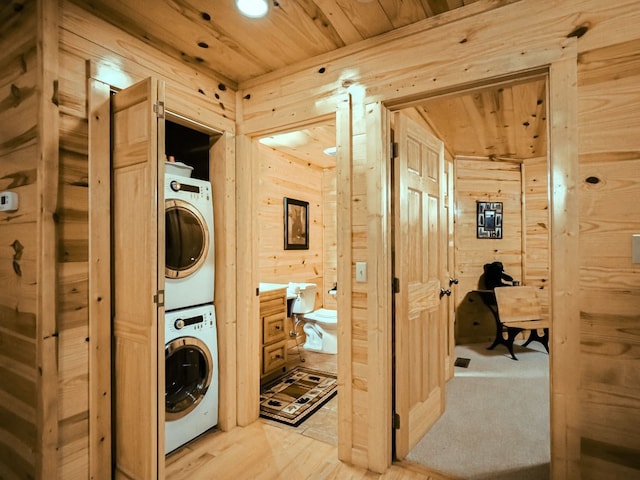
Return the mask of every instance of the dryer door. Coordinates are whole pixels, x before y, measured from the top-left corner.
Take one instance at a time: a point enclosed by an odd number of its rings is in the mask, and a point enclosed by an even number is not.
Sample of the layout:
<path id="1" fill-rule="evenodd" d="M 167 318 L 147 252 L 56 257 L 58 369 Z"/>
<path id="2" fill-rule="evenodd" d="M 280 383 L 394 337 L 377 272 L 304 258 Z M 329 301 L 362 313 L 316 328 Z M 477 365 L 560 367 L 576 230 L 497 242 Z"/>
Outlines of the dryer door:
<path id="1" fill-rule="evenodd" d="M 193 273 L 204 263 L 209 247 L 209 233 L 203 216 L 194 206 L 187 202 L 177 199 L 173 199 L 165 201 L 165 228 L 166 232 L 165 277 L 170 278 L 183 278 Z"/>
<path id="2" fill-rule="evenodd" d="M 211 383 L 213 371 L 213 366 L 211 353 L 205 344 L 200 339 L 193 337 L 180 337 L 168 343 L 165 347 L 165 403 L 166 421 L 171 421 L 179 419 L 191 412 L 200 403 Z"/>

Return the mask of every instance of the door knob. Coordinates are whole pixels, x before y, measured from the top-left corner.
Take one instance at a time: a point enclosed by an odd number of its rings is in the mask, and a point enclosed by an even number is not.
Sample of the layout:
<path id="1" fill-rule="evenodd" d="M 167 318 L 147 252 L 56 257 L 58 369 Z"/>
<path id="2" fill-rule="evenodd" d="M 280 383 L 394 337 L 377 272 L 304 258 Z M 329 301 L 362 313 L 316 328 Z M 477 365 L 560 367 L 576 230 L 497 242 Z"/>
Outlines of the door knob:
<path id="1" fill-rule="evenodd" d="M 458 279 L 456 278 L 450 278 L 449 281 L 449 286 L 453 285 L 454 284 L 458 284 Z"/>
<path id="2" fill-rule="evenodd" d="M 440 290 L 440 298 L 441 298 L 446 295 L 449 296 L 451 295 L 451 290 L 442 288 Z"/>

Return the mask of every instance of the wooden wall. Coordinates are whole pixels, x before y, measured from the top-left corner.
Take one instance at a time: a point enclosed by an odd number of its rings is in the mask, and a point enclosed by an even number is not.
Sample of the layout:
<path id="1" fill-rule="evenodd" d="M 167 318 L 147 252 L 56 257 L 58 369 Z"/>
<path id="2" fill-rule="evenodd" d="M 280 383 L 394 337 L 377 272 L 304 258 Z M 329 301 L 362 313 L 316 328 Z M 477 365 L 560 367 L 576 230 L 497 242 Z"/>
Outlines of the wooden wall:
<path id="1" fill-rule="evenodd" d="M 547 157 L 525 159 L 522 165 L 523 199 L 523 266 L 522 283 L 540 288 L 539 297 L 542 313 L 546 317 L 549 312 L 549 302 L 550 274 L 549 270 L 550 260 L 549 202 L 548 167 Z"/>
<path id="2" fill-rule="evenodd" d="M 479 283 L 484 264 L 499 261 L 503 263 L 505 271 L 518 280 L 522 280 L 522 216 L 521 193 L 522 189 L 520 164 L 512 162 L 472 160 L 458 158 L 454 161 L 455 177 L 454 186 L 455 206 L 455 240 L 456 276 L 460 282 L 454 290 L 457 308 L 456 321 L 456 342 L 461 344 L 490 341 L 495 335 L 495 321 L 490 311 L 482 302 L 480 295 L 471 291 L 480 287 Z M 478 239 L 476 235 L 476 201 L 495 202 L 503 202 L 503 239 Z"/>
<path id="3" fill-rule="evenodd" d="M 259 148 L 260 158 L 259 185 L 260 190 L 259 231 L 259 265 L 260 281 L 270 283 L 308 282 L 317 284 L 316 307 L 336 308 L 335 297 L 326 294 L 337 278 L 336 249 L 336 201 L 335 168 L 323 169 L 304 160 L 277 151 L 261 144 Z M 309 250 L 283 250 L 283 197 L 292 198 L 309 202 Z"/>
<path id="4" fill-rule="evenodd" d="M 635 31 L 634 39 L 609 45 L 592 42 L 578 58 L 578 80 L 579 156 L 580 162 L 578 191 L 580 210 L 580 329 L 581 344 L 579 363 L 581 397 L 580 406 L 580 442 L 582 479 L 617 478 L 639 478 L 640 473 L 640 382 L 637 351 L 640 320 L 640 264 L 631 264 L 631 235 L 640 233 L 640 82 L 640 32 Z"/>
<path id="5" fill-rule="evenodd" d="M 258 213 L 259 229 L 259 267 L 260 281 L 271 283 L 306 282 L 318 284 L 316 303 L 318 307 L 322 301 L 321 291 L 323 281 L 323 170 L 295 157 L 277 151 L 264 145 L 259 145 L 260 159 L 259 183 L 260 195 L 260 208 Z M 284 250 L 283 201 L 285 197 L 309 202 L 309 250 Z"/>
<path id="6" fill-rule="evenodd" d="M 548 315 L 549 303 L 548 289 L 550 285 L 549 272 L 549 221 L 547 167 L 546 158 L 533 158 L 518 162 L 497 161 L 457 158 L 454 164 L 456 175 L 455 181 L 456 221 L 455 237 L 456 261 L 456 275 L 460 282 L 454 290 L 456 297 L 456 342 L 460 344 L 492 341 L 495 335 L 495 321 L 490 311 L 482 302 L 478 294 L 471 292 L 478 287 L 485 263 L 500 261 L 504 264 L 505 272 L 523 284 L 540 287 L 539 298 L 544 315 Z M 497 240 L 476 238 L 476 201 L 503 201 L 503 239 Z"/>
<path id="7" fill-rule="evenodd" d="M 640 122 L 637 93 L 640 8 L 636 0 L 624 0 L 612 6 L 595 0 L 559 1 L 544 9 L 535 0 L 523 0 L 509 5 L 483 4 L 488 10 L 495 6 L 500 10 L 480 12 L 470 18 L 448 17 L 450 23 L 425 22 L 408 29 L 302 63 L 239 85 L 243 108 L 238 130 L 244 134 L 272 130 L 296 122 L 308 122 L 337 110 L 347 97 L 351 119 L 349 165 L 337 182 L 351 193 L 351 204 L 343 207 L 352 233 L 349 252 L 343 252 L 352 269 L 354 261 L 373 259 L 369 249 L 384 257 L 387 220 L 384 157 L 380 130 L 385 118 L 377 118 L 376 101 L 393 106 L 474 83 L 533 69 L 550 69 L 550 211 L 552 239 L 550 274 L 552 279 L 551 302 L 555 333 L 551 359 L 552 478 L 637 477 L 640 448 L 637 420 L 640 416 L 640 384 L 631 369 L 635 338 L 631 325 L 637 324 L 640 294 L 640 270 L 630 262 L 630 233 L 640 229 L 640 222 L 632 208 L 638 197 L 637 181 Z M 387 377 L 385 319 L 387 298 L 379 295 L 377 304 L 367 299 L 388 283 L 384 266 L 374 271 L 367 284 L 355 284 L 345 304 L 351 311 L 351 327 L 343 333 L 350 342 L 350 362 L 346 362 L 350 411 L 341 430 L 345 439 L 340 450 L 343 459 L 374 468 L 384 468 L 384 456 L 391 431 L 377 396 Z M 596 184 L 583 181 L 593 171 L 602 180 Z M 288 89 L 279 88 L 286 77 Z"/>
<path id="8" fill-rule="evenodd" d="M 0 212 L 0 345 L 0 479 L 34 478 L 36 474 L 36 451 L 38 446 L 37 413 L 36 329 L 38 300 L 38 184 L 38 100 L 37 23 L 36 0 L 18 3 L 5 1 L 0 7 L 0 80 L 0 191 L 17 192 L 19 199 L 19 210 L 12 212 Z"/>
<path id="9" fill-rule="evenodd" d="M 0 278 L 3 285 L 0 297 L 0 478 L 41 478 L 43 474 L 72 479 L 106 478 L 111 472 L 109 416 L 95 397 L 109 398 L 110 338 L 94 338 L 96 323 L 110 322 L 108 307 L 93 308 L 110 302 L 99 296 L 99 285 L 109 285 L 109 276 L 99 278 L 100 266 L 89 261 L 90 251 L 108 265 L 108 256 L 96 251 L 101 229 L 108 239 L 108 216 L 98 215 L 107 208 L 104 204 L 91 204 L 90 196 L 99 186 L 90 184 L 90 173 L 98 161 L 108 161 L 108 135 L 90 139 L 89 123 L 103 118 L 90 118 L 86 107 L 93 102 L 87 87 L 89 78 L 118 90 L 149 76 L 166 80 L 170 109 L 218 130 L 235 134 L 235 92 L 221 84 L 219 78 L 202 78 L 198 73 L 104 23 L 68 2 L 31 1 L 8 2 L 0 7 L 0 25 L 3 29 L 0 86 L 0 179 L 0 189 L 19 193 L 20 211 L 0 214 L 1 248 Z M 217 303 L 220 322 L 219 337 L 226 347 L 220 349 L 222 422 L 227 429 L 235 425 L 236 398 L 234 388 L 226 388 L 228 382 L 235 384 L 235 272 L 227 269 L 235 264 L 235 209 L 230 219 L 227 208 L 216 242 L 228 246 L 234 257 L 216 259 L 228 268 L 219 268 L 221 301 Z M 211 169 L 223 173 L 217 190 L 221 206 L 235 202 L 234 180 L 235 174 L 233 141 L 228 139 L 217 160 L 228 165 Z M 89 152 L 100 144 L 106 147 L 106 157 L 90 158 Z M 98 382 L 95 373 L 106 368 L 107 376 Z M 105 312 L 101 317 L 90 317 L 90 309 Z M 102 185 L 109 185 L 109 176 L 95 179 Z"/>

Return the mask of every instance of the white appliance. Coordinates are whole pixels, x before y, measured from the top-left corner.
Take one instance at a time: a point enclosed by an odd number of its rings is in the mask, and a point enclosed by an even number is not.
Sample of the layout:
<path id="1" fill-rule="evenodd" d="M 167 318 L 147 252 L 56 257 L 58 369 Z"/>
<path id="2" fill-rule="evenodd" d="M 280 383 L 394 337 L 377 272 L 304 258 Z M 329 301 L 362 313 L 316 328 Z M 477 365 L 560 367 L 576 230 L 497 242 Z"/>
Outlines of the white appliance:
<path id="1" fill-rule="evenodd" d="M 173 451 L 216 425 L 218 421 L 218 355 L 215 310 L 213 305 L 204 305 L 165 313 L 165 454 Z"/>
<path id="2" fill-rule="evenodd" d="M 214 240 L 212 191 L 210 182 L 178 175 L 165 174 L 164 188 L 165 204 L 165 307 L 167 311 L 201 304 L 212 303 L 214 299 Z"/>

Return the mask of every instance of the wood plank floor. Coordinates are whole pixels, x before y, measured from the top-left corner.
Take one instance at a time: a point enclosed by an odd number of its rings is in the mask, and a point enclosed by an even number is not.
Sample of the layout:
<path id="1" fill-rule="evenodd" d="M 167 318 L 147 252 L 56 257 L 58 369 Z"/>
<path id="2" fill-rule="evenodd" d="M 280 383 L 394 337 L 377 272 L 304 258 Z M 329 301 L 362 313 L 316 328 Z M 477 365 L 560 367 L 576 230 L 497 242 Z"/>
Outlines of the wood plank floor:
<path id="1" fill-rule="evenodd" d="M 166 480 L 173 480 L 255 480 L 303 479 L 326 480 L 360 479 L 375 480 L 456 480 L 455 477 L 446 476 L 409 462 L 395 463 L 385 474 L 377 474 L 361 468 L 350 466 L 338 460 L 337 447 L 258 420 L 247 427 L 236 427 L 228 432 L 214 431 L 199 438 L 166 457 Z"/>
<path id="2" fill-rule="evenodd" d="M 404 462 L 393 464 L 387 472 L 381 475 L 348 465 L 338 460 L 337 435 L 337 403 L 334 398 L 298 428 L 291 427 L 275 422 L 261 419 L 246 427 L 237 427 L 229 432 L 214 431 L 204 435 L 172 453 L 166 460 L 166 480 L 255 480 L 305 479 L 326 480 L 360 479 L 407 480 L 456 480 L 455 477 L 441 474 L 414 463 Z M 328 355 L 304 351 L 305 366 L 325 371 L 336 372 L 336 355 Z M 289 352 L 291 366 L 302 364 L 295 349 Z"/>
<path id="3" fill-rule="evenodd" d="M 214 431 L 204 435 L 172 453 L 166 459 L 166 480 L 281 480 L 303 480 L 307 479 L 322 480 L 364 479 L 371 480 L 457 480 L 456 477 L 440 474 L 421 465 L 410 462 L 394 463 L 387 472 L 381 475 L 348 465 L 338 460 L 337 445 L 337 403 L 335 397 L 298 428 L 292 427 L 268 420 L 261 419 L 246 427 L 237 427 L 229 432 Z M 301 365 L 335 373 L 337 369 L 336 356 L 304 351 L 305 364 L 301 364 L 297 349 L 289 350 L 290 366 Z"/>

